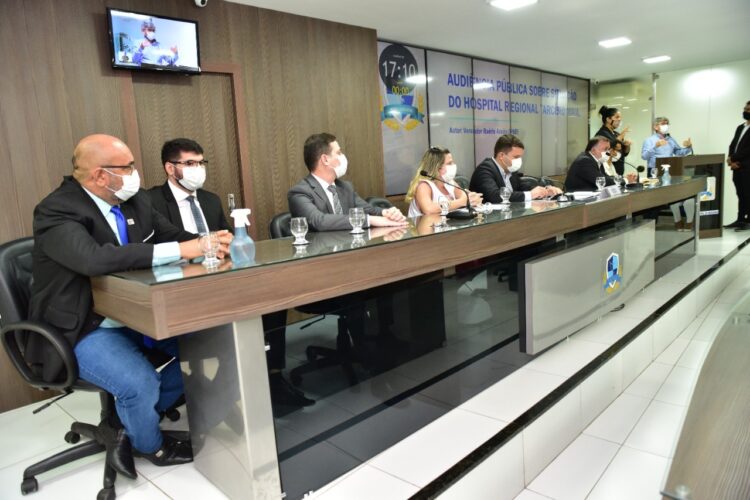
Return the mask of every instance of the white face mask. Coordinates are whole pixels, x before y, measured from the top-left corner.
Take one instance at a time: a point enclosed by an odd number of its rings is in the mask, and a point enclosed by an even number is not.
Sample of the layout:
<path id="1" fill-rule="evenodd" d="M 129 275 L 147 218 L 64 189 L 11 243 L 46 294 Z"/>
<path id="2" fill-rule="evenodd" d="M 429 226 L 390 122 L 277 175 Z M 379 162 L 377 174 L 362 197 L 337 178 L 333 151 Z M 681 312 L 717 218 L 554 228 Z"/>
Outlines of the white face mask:
<path id="1" fill-rule="evenodd" d="M 340 178 L 345 175 L 347 171 L 348 161 L 344 154 L 340 154 L 338 157 L 340 162 L 338 166 L 333 168 L 335 172 L 336 178 Z"/>
<path id="2" fill-rule="evenodd" d="M 140 179 L 138 171 L 134 169 L 132 174 L 124 175 L 117 174 L 106 169 L 102 169 L 106 172 L 122 178 L 122 185 L 120 189 L 116 191 L 113 190 L 107 186 L 107 189 L 113 192 L 116 197 L 122 201 L 126 201 L 136 194 L 140 187 Z"/>
<path id="3" fill-rule="evenodd" d="M 443 180 L 447 182 L 452 182 L 454 179 L 457 173 L 457 165 L 455 164 L 448 164 L 450 165 L 446 165 L 446 171 L 442 176 Z"/>
<path id="4" fill-rule="evenodd" d="M 203 186 L 206 179 L 206 172 L 204 167 L 197 166 L 195 167 L 182 167 L 182 178 L 177 181 L 186 189 L 190 191 L 195 191 Z"/>
<path id="5" fill-rule="evenodd" d="M 516 158 L 511 161 L 511 164 L 509 168 L 508 166 L 508 171 L 512 173 L 513 173 L 519 170 L 522 166 L 522 158 Z"/>
<path id="6" fill-rule="evenodd" d="M 151 31 L 146 31 L 145 36 L 148 40 L 153 41 L 155 38 L 155 32 Z"/>
<path id="7" fill-rule="evenodd" d="M 621 158 L 621 154 L 620 153 L 616 153 L 615 156 L 612 157 L 612 161 L 615 162 L 616 162 Z"/>
<path id="8" fill-rule="evenodd" d="M 660 125 L 659 128 L 661 134 L 667 134 L 669 130 L 669 125 L 667 124 L 663 125 Z"/>
<path id="9" fill-rule="evenodd" d="M 604 163 L 606 163 L 609 158 L 609 153 L 606 151 L 604 151 L 599 158 L 599 162 L 603 164 Z"/>

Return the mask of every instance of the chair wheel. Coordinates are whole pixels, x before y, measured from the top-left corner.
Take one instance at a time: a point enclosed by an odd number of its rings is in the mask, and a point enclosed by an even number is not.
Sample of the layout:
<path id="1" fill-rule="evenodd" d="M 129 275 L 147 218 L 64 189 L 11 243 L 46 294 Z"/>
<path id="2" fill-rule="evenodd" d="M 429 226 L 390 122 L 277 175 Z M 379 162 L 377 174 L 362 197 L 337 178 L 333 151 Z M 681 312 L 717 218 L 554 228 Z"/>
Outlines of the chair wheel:
<path id="1" fill-rule="evenodd" d="M 38 480 L 34 477 L 24 479 L 21 485 L 21 491 L 23 495 L 30 493 L 36 492 L 38 489 Z"/>
<path id="2" fill-rule="evenodd" d="M 65 434 L 64 438 L 66 442 L 73 444 L 78 443 L 80 440 L 81 435 L 73 431 L 69 431 Z"/>
<path id="3" fill-rule="evenodd" d="M 115 491 L 114 487 L 110 488 L 104 488 L 99 491 L 97 495 L 97 500 L 114 500 L 116 497 Z"/>
<path id="4" fill-rule="evenodd" d="M 179 410 L 172 408 L 167 410 L 166 409 L 165 415 L 170 421 L 174 422 L 179 420 L 181 416 Z"/>

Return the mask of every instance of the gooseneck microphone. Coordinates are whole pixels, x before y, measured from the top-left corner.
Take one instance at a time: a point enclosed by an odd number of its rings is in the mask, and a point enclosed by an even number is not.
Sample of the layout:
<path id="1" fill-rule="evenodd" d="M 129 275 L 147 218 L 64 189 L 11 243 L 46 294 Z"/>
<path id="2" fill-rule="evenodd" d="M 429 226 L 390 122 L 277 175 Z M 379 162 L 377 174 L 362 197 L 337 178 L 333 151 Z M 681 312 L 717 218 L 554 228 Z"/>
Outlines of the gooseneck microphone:
<path id="1" fill-rule="evenodd" d="M 466 208 L 468 211 L 468 216 L 460 213 L 452 212 L 448 217 L 455 218 L 474 218 L 477 214 L 471 205 L 469 198 L 469 191 L 460 186 L 446 181 L 441 178 L 428 174 L 425 170 L 421 170 L 420 173 L 421 176 L 426 177 L 432 180 L 436 180 L 442 182 L 447 185 L 451 186 L 460 190 L 466 194 Z"/>

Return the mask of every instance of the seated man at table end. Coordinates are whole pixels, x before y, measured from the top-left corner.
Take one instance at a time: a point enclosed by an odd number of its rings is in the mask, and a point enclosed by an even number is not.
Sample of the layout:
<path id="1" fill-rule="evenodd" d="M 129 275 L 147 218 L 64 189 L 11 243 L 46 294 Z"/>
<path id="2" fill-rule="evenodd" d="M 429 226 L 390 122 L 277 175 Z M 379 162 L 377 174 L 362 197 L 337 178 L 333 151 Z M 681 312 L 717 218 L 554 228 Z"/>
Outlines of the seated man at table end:
<path id="1" fill-rule="evenodd" d="M 204 157 L 204 151 L 200 144 L 192 139 L 179 138 L 165 142 L 162 147 L 161 158 L 167 178 L 166 182 L 149 190 L 154 208 L 176 226 L 197 234 L 226 229 L 230 227 L 223 212 L 219 196 L 203 189 L 208 161 Z M 314 404 L 313 400 L 306 398 L 302 392 L 292 386 L 282 375 L 286 359 L 286 341 L 285 336 L 286 310 L 263 315 L 262 319 L 267 341 L 270 347 L 267 356 L 271 397 L 275 406 L 309 406 Z"/>
<path id="2" fill-rule="evenodd" d="M 113 466 L 128 477 L 135 473 L 127 463 L 131 444 L 137 453 L 160 467 L 192 461 L 191 445 L 162 434 L 159 427 L 159 412 L 170 407 L 184 392 L 179 363 L 171 362 L 158 373 L 143 353 L 148 349 L 141 334 L 109 318 L 94 313 L 90 277 L 139 268 L 147 268 L 202 255 L 199 242 L 193 234 L 180 230 L 153 209 L 148 194 L 139 190 L 140 180 L 132 153 L 123 142 L 112 136 L 97 134 L 83 138 L 74 149 L 73 175 L 64 177 L 62 184 L 35 207 L 34 217 L 33 283 L 29 319 L 46 322 L 57 328 L 72 346 L 78 362 L 79 376 L 111 393 L 115 397 L 117 414 L 125 428 L 118 431 Z M 30 336 L 25 354 L 26 362 L 42 365 L 45 380 L 54 380 L 64 368 L 53 347 L 36 336 Z M 153 341 L 153 348 L 174 358 L 177 354 L 177 339 Z M 221 236 L 220 256 L 227 253 L 232 234 L 224 232 Z"/>
<path id="3" fill-rule="evenodd" d="M 348 219 L 349 208 L 362 207 L 367 217 L 367 226 L 404 226 L 408 224 L 404 215 L 395 207 L 384 209 L 371 206 L 356 193 L 351 183 L 339 179 L 347 173 L 347 160 L 335 136 L 327 133 L 320 133 L 308 137 L 304 145 L 304 160 L 310 173 L 290 189 L 287 196 L 289 207 L 292 217 L 306 217 L 309 229 L 313 231 L 332 231 L 353 229 Z"/>
<path id="4" fill-rule="evenodd" d="M 510 134 L 500 135 L 494 147 L 494 157 L 483 160 L 476 168 L 471 178 L 469 190 L 482 194 L 483 201 L 496 204 L 502 202 L 501 189 L 507 187 L 512 191 L 510 197 L 510 202 L 528 201 L 558 195 L 562 190 L 552 186 L 547 187 L 539 186 L 524 190 L 520 180 L 520 175 L 516 172 L 522 167 L 522 157 L 525 151 L 524 145 L 517 136 Z"/>
<path id="5" fill-rule="evenodd" d="M 584 191 L 596 191 L 598 188 L 596 182 L 597 177 L 604 177 L 607 186 L 615 184 L 614 178 L 605 174 L 602 164 L 608 160 L 608 152 L 611 147 L 610 141 L 607 137 L 601 136 L 595 136 L 588 141 L 585 151 L 578 155 L 568 169 L 565 182 L 565 188 L 566 192 Z"/>

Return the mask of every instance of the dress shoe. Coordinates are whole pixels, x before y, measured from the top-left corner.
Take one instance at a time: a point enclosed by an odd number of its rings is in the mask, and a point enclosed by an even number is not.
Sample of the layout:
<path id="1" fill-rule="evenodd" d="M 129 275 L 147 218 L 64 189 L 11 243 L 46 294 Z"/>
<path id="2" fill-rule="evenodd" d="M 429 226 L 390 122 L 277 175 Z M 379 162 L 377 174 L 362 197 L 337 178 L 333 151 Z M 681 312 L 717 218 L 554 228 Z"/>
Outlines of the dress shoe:
<path id="1" fill-rule="evenodd" d="M 685 228 L 684 222 L 685 221 L 681 220 L 674 223 L 675 229 L 677 231 L 683 231 Z"/>
<path id="2" fill-rule="evenodd" d="M 137 479 L 137 473 L 134 465 L 133 452 L 130 441 L 124 429 L 120 428 L 114 438 L 114 442 L 106 447 L 106 463 L 116 470 L 118 474 L 131 479 Z"/>
<path id="3" fill-rule="evenodd" d="M 692 222 L 686 222 L 685 225 L 685 230 L 691 232 L 692 232 L 694 227 L 694 223 Z"/>
<path id="4" fill-rule="evenodd" d="M 146 459 L 156 466 L 167 466 L 178 465 L 188 463 L 193 461 L 191 442 L 180 441 L 165 433 L 163 437 L 163 444 L 156 452 L 150 453 L 144 453 L 136 451 L 135 455 Z"/>
<path id="5" fill-rule="evenodd" d="M 731 223 L 723 226 L 725 228 L 736 228 L 743 224 L 743 222 L 738 219 Z"/>
<path id="6" fill-rule="evenodd" d="M 315 404 L 314 400 L 305 397 L 304 393 L 294 387 L 284 378 L 280 372 L 269 374 L 269 381 L 272 404 L 277 405 L 297 407 L 310 406 Z"/>

